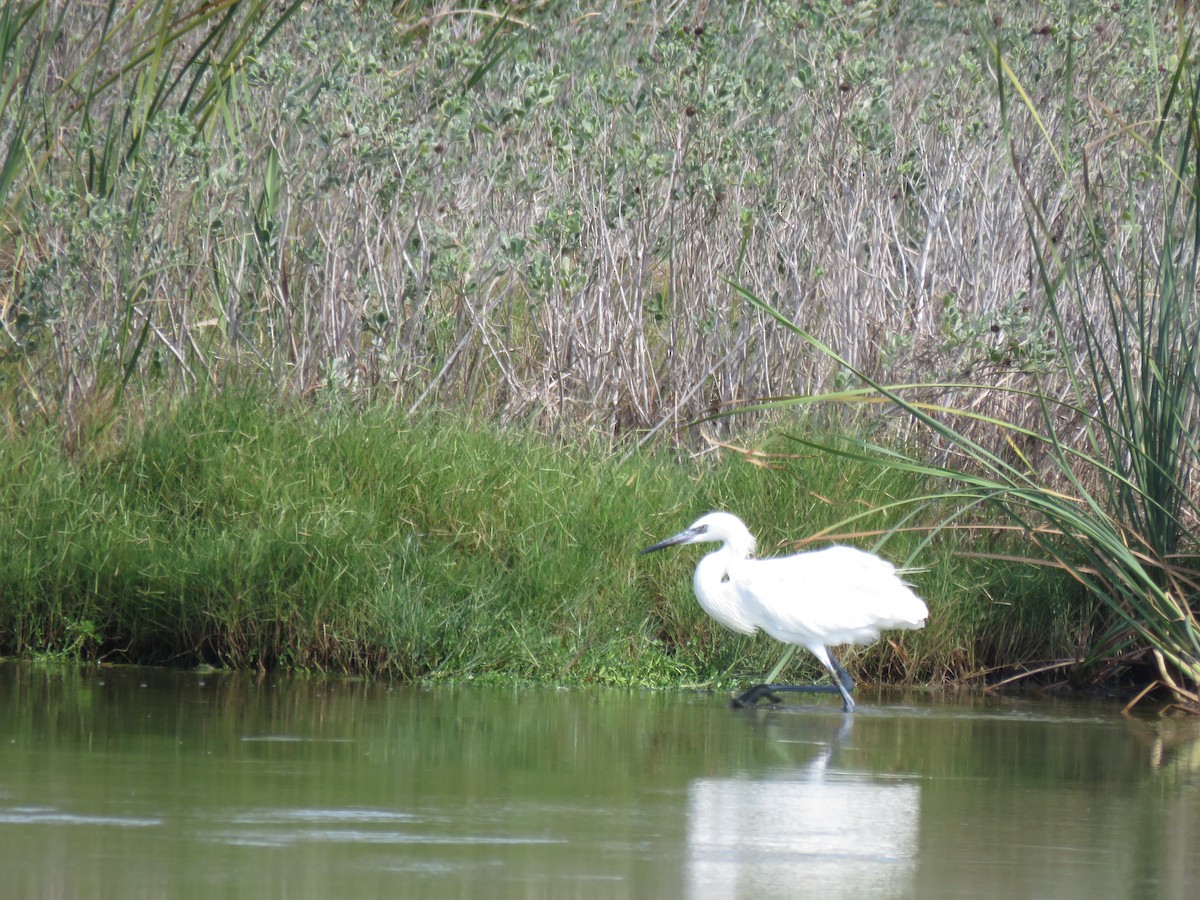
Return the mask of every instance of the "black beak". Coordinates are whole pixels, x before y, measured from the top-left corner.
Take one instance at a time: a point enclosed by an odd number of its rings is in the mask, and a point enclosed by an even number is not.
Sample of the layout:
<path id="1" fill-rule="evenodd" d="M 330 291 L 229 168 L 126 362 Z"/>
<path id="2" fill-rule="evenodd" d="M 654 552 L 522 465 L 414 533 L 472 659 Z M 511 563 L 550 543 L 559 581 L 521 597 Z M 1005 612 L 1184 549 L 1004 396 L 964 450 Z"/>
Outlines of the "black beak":
<path id="1" fill-rule="evenodd" d="M 673 536 L 647 547 L 640 551 L 639 555 L 643 555 L 669 547 L 683 543 L 687 543 L 697 535 L 703 533 L 706 529 L 705 525 L 698 528 L 690 528 Z"/>

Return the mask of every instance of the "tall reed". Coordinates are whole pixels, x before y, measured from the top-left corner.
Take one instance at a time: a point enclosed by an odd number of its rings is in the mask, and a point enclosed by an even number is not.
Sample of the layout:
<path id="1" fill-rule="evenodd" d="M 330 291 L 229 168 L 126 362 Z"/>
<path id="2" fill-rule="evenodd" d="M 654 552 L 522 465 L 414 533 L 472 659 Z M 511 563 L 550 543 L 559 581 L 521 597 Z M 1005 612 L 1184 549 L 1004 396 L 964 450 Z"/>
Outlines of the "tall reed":
<path id="1" fill-rule="evenodd" d="M 1063 163 L 1064 194 L 1070 198 L 1069 213 L 1085 223 L 1079 245 L 1063 247 L 1028 184 L 1024 183 L 1029 242 L 1037 259 L 1038 300 L 1052 331 L 1072 339 L 1056 341 L 1055 369 L 1024 391 L 982 384 L 885 385 L 744 289 L 739 294 L 843 367 L 867 387 L 798 400 L 803 403 L 888 401 L 910 416 L 931 440 L 911 455 L 868 443 L 826 449 L 856 459 L 881 459 L 884 466 L 942 480 L 946 487 L 928 499 L 957 501 L 960 510 L 933 527 L 934 532 L 980 510 L 1008 517 L 1040 552 L 1037 556 L 1012 555 L 1011 562 L 1047 562 L 1062 568 L 1104 603 L 1109 615 L 1081 662 L 1149 662 L 1177 699 L 1200 705 L 1200 498 L 1194 476 L 1200 463 L 1200 328 L 1196 273 L 1200 258 L 1200 91 L 1190 42 L 1184 41 L 1156 117 L 1146 125 L 1123 128 L 1103 144 L 1089 146 L 1080 172 Z M 1131 257 L 1108 227 L 1114 203 L 1139 204 L 1148 196 L 1162 197 L 1154 227 L 1135 233 L 1136 254 Z M 1041 123 L 1038 110 L 1016 70 L 994 44 L 994 61 L 1006 126 L 1019 112 Z M 1108 190 L 1103 155 L 1127 154 L 1150 175 L 1143 195 Z M 989 411 L 1005 404 L 1006 394 L 1038 412 L 1035 422 L 1013 421 Z M 1023 152 L 1016 128 L 1005 128 L 1019 174 Z M 1131 208 L 1127 221 L 1145 221 Z"/>
<path id="2" fill-rule="evenodd" d="M 92 427 L 118 405 L 130 381 L 187 361 L 187 336 L 171 335 L 170 312 L 160 302 L 171 252 L 163 253 L 164 219 L 186 217 L 188 202 L 200 202 L 216 175 L 202 162 L 179 172 L 190 199 L 165 188 L 163 169 L 180 168 L 181 151 L 236 115 L 229 105 L 248 59 L 261 52 L 284 23 L 301 7 L 301 0 L 278 5 L 261 0 L 177 3 L 165 0 L 89 3 L 17 0 L 0 9 L 0 227 L 4 298 L 1 308 L 5 389 L 20 412 L 55 419 L 68 426 L 70 444 L 88 443 Z M 195 291 L 178 281 L 169 290 Z"/>
<path id="3" fill-rule="evenodd" d="M 828 388 L 838 376 L 828 361 L 781 337 L 724 288 L 732 275 L 867 371 L 886 380 L 982 372 L 1013 384 L 1047 360 L 1046 338 L 1024 311 L 1037 270 L 991 87 L 985 43 L 970 28 L 969 12 L 951 4 L 801 4 L 557 3 L 478 8 L 449 3 L 334 0 L 318 4 L 7 4 L 3 154 L 8 237 L 0 248 L 5 305 L 0 381 L 12 417 L 99 418 L 114 394 L 177 392 L 251 375 L 296 395 L 321 391 L 393 398 L 407 410 L 466 406 L 499 420 L 652 441 L 705 414 L 753 398 Z M 1070 71 L 1116 115 L 1134 122 L 1148 116 L 1147 73 L 1126 63 L 1172 26 L 1144 8 L 1092 8 L 1069 30 L 1070 2 L 1010 4 L 1000 28 L 1016 61 L 1038 67 L 1038 99 Z M 1052 152 L 1031 142 L 1021 177 L 1068 242 L 1083 225 L 1065 215 Z M 1110 127 L 1079 103 L 1047 113 L 1047 128 L 1082 127 L 1091 142 Z M 1108 170 L 1110 188 L 1133 183 L 1134 171 Z M 68 72 L 67 90 L 46 73 Z"/>

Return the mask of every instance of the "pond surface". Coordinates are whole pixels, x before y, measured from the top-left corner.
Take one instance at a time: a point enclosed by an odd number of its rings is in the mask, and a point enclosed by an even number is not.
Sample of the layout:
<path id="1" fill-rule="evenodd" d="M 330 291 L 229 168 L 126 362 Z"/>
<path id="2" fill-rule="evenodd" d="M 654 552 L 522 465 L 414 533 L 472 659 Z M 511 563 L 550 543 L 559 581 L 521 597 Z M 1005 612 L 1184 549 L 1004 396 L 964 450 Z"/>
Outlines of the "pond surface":
<path id="1" fill-rule="evenodd" d="M 1200 874 L 1200 723 L 1187 719 L 1121 716 L 1118 706 L 1052 700 L 966 699 L 860 692 L 860 710 L 844 717 L 836 697 L 807 697 L 781 709 L 732 710 L 721 695 L 597 690 L 437 688 L 137 669 L 82 669 L 0 664 L 0 895 L 25 898 L 308 897 L 740 898 L 1004 897 L 1194 897 Z"/>

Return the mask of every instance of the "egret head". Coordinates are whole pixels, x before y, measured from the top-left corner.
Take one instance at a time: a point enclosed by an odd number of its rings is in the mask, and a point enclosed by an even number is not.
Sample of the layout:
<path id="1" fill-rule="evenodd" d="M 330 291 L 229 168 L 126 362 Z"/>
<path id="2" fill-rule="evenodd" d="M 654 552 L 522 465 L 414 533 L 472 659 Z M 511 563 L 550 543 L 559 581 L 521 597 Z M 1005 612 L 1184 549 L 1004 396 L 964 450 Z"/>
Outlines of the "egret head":
<path id="1" fill-rule="evenodd" d="M 683 531 L 671 537 L 643 549 L 640 553 L 644 554 L 681 544 L 708 542 L 722 542 L 734 548 L 738 553 L 747 556 L 754 552 L 755 542 L 749 531 L 739 518 L 732 514 L 724 512 L 711 512 L 699 518 Z"/>

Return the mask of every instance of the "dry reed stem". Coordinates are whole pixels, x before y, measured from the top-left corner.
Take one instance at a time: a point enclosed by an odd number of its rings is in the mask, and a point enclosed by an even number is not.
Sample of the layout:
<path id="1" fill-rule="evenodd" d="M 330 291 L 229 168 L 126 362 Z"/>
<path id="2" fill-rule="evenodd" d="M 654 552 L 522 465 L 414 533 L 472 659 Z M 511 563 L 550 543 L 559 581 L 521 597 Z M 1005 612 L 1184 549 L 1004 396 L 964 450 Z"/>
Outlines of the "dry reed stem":
<path id="1" fill-rule="evenodd" d="M 714 19 L 704 23 L 719 49 L 689 69 L 675 37 L 687 10 L 670 4 L 659 9 L 617 5 L 602 24 L 593 16 L 540 26 L 537 50 L 504 56 L 469 95 L 455 96 L 458 69 L 437 83 L 438 48 L 482 43 L 495 18 L 427 14 L 415 39 L 370 66 L 321 51 L 296 76 L 274 69 L 267 53 L 255 78 L 235 81 L 229 97 L 242 132 L 209 130 L 210 166 L 185 179 L 186 151 L 164 136 L 145 153 L 147 171 L 162 188 L 145 215 L 132 259 L 112 236 L 48 222 L 24 245 L 6 290 L 21 277 L 66 258 L 83 258 L 70 283 L 80 300 L 52 320 L 49 357 L 29 357 L 24 402 L 69 412 L 87 403 L 104 368 L 131 351 L 129 334 L 111 343 L 129 304 L 138 323 L 150 317 L 153 348 L 139 365 L 178 372 L 181 387 L 257 369 L 291 392 L 332 389 L 391 394 L 407 408 L 461 404 L 549 430 L 584 427 L 610 434 L 665 433 L 741 401 L 821 391 L 839 377 L 826 361 L 738 302 L 727 279 L 768 300 L 871 376 L 886 382 L 974 378 L 1001 388 L 1034 385 L 1025 360 L 1002 352 L 1011 335 L 998 322 L 1004 309 L 1029 305 L 1032 331 L 1044 335 L 1035 257 L 1026 223 L 1029 202 L 1050 223 L 1063 265 L 1087 245 L 1080 205 L 1085 169 L 1060 170 L 1034 123 L 1016 117 L 1014 147 L 1003 138 L 991 77 L 969 81 L 956 56 L 981 56 L 977 38 L 954 34 L 937 64 L 913 66 L 909 55 L 927 50 L 903 30 L 893 35 L 894 57 L 872 47 L 847 54 L 830 70 L 821 47 L 778 29 L 768 5 L 748 5 L 740 32 Z M 1154 190 L 1134 191 L 1138 162 L 1128 133 L 1114 133 L 1113 120 L 1150 119 L 1135 86 L 1104 104 L 1085 92 L 1077 121 L 1062 120 L 1060 83 L 1038 98 L 1049 133 L 1089 147 L 1086 174 L 1091 191 L 1111 200 L 1112 259 L 1123 277 L 1135 268 L 1133 234 L 1160 219 L 1163 200 Z M 789 106 L 709 103 L 738 76 L 721 62 L 785 49 L 817 73 Z M 602 77 L 573 66 L 571 39 L 625 17 L 628 33 Z M 967 401 L 1021 425 L 1039 420 L 1035 404 L 1002 390 Z M 270 239 L 255 237 L 255 213 L 272 153 L 281 169 L 278 203 L 264 213 Z M 1076 80 L 1081 87 L 1102 80 L 1114 55 L 1079 56 Z M 312 39 L 309 22 L 294 21 L 276 46 Z M 877 82 L 847 82 L 856 61 L 877 67 Z M 1053 396 L 1065 396 L 1067 381 L 1052 374 L 1035 382 Z M 1054 346 L 1078 347 L 1078 332 L 1046 338 Z M 601 92 L 621 88 L 631 99 L 607 106 Z M 525 108 L 504 105 L 521 89 L 533 97 Z M 118 204 L 140 197 L 129 183 L 113 199 Z M 78 32 L 96 10 L 79 4 Z M 950 310 L 970 327 L 950 334 Z M 358 21 L 331 14 L 321 27 Z M 1120 198 L 1137 196 L 1128 220 Z"/>

